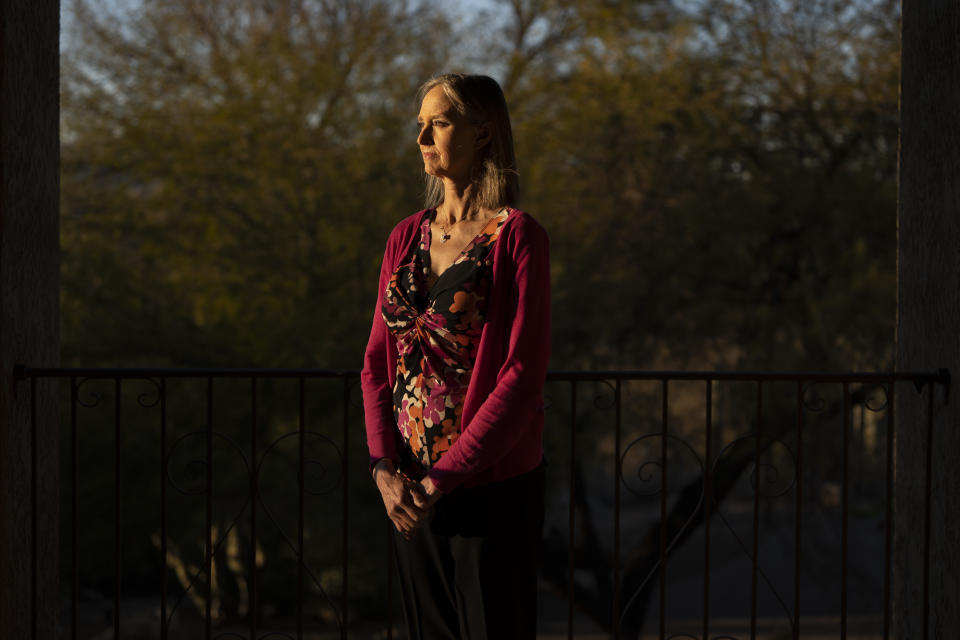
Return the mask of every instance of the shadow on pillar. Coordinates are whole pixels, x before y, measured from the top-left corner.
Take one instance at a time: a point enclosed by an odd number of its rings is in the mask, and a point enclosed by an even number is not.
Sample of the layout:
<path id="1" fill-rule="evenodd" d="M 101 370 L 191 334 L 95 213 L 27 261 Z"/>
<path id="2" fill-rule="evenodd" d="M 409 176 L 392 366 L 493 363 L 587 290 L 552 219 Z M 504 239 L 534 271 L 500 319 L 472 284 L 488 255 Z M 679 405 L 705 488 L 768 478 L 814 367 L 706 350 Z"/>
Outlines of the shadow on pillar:
<path id="1" fill-rule="evenodd" d="M 0 0 L 0 235 L 0 581 L 0 638 L 56 638 L 58 509 L 57 412 L 53 385 L 46 381 L 37 382 L 37 402 L 31 403 L 31 383 L 14 380 L 14 364 L 55 365 L 59 357 L 59 4 L 57 0 Z"/>

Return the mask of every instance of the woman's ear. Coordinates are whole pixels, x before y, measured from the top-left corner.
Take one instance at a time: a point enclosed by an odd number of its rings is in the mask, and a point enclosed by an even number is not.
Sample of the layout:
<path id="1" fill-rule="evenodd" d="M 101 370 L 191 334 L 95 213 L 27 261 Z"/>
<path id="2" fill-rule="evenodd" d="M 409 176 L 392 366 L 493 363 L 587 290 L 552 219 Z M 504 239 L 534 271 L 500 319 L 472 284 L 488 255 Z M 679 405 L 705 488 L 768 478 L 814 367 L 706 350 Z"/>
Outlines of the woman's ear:
<path id="1" fill-rule="evenodd" d="M 475 140 L 475 147 L 477 150 L 481 149 L 490 143 L 492 138 L 492 127 L 490 122 L 485 122 L 477 127 L 477 132 Z"/>

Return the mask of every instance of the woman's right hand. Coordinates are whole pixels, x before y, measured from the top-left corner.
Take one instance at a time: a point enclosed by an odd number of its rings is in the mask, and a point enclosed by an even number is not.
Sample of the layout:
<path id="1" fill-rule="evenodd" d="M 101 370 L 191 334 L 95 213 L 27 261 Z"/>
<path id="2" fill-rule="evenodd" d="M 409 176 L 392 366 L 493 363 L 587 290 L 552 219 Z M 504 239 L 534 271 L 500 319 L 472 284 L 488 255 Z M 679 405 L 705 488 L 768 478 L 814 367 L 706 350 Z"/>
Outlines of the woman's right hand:
<path id="1" fill-rule="evenodd" d="M 428 504 L 419 493 L 421 489 L 419 483 L 409 482 L 396 473 L 393 462 L 388 459 L 381 459 L 374 467 L 373 473 L 376 484 L 379 490 L 388 516 L 399 532 L 409 538 L 426 520 L 429 512 Z"/>

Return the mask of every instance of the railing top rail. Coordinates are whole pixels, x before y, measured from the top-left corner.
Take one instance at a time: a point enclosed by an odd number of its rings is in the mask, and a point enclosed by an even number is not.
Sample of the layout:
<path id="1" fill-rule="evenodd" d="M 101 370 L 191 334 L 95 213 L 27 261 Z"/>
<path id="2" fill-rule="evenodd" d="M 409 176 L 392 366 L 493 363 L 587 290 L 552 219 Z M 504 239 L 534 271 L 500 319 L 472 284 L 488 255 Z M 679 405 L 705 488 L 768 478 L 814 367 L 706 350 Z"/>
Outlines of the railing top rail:
<path id="1" fill-rule="evenodd" d="M 902 381 L 918 384 L 950 384 L 950 373 L 946 368 L 935 371 L 849 372 L 789 371 L 736 371 L 628 370 L 564 371 L 549 371 L 547 381 L 671 380 L 677 381 L 764 381 L 888 383 Z M 305 378 L 328 379 L 333 378 L 350 379 L 359 377 L 360 370 L 303 368 L 299 369 L 261 368 L 163 368 L 57 367 L 35 368 L 24 365 L 16 365 L 14 373 L 16 379 L 41 378 L 150 378 L 154 377 L 169 378 Z"/>
<path id="2" fill-rule="evenodd" d="M 935 371 L 853 372 L 793 371 L 742 371 L 696 370 L 691 371 L 667 370 L 550 371 L 547 376 L 548 380 L 574 380 L 593 381 L 617 379 L 624 380 L 672 380 L 695 381 L 781 381 L 824 382 L 887 382 L 905 381 L 920 384 L 932 383 L 941 384 L 948 384 L 950 380 L 950 372 L 946 368 Z"/>
<path id="3" fill-rule="evenodd" d="M 105 367 L 60 367 L 34 368 L 19 365 L 15 366 L 15 378 L 69 378 L 73 377 L 94 378 L 206 378 L 210 377 L 225 378 L 349 378 L 359 377 L 360 370 L 300 368 L 225 368 L 209 367 L 187 368 L 167 368 L 133 367 L 127 368 Z"/>

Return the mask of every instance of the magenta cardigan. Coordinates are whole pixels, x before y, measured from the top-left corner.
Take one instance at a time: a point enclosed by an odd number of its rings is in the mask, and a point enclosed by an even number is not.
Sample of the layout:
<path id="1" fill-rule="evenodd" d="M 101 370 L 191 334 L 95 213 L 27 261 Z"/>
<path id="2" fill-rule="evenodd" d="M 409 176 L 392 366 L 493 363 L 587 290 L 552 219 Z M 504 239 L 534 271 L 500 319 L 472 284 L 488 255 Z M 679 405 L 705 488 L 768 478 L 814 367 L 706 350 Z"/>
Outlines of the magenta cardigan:
<path id="1" fill-rule="evenodd" d="M 461 435 L 427 473 L 439 490 L 446 493 L 460 485 L 473 486 L 503 480 L 530 471 L 540 464 L 543 455 L 542 438 L 544 419 L 542 393 L 550 351 L 549 241 L 546 232 L 529 214 L 512 208 L 495 245 L 489 305 L 461 417 Z M 382 297 L 392 274 L 418 239 L 419 228 L 427 209 L 402 220 L 389 235 L 380 274 L 377 299 L 361 377 L 367 440 L 371 464 L 384 457 L 398 461 L 399 431 L 395 421 L 392 394 L 399 354 L 395 338 L 388 330 L 381 314 Z"/>

